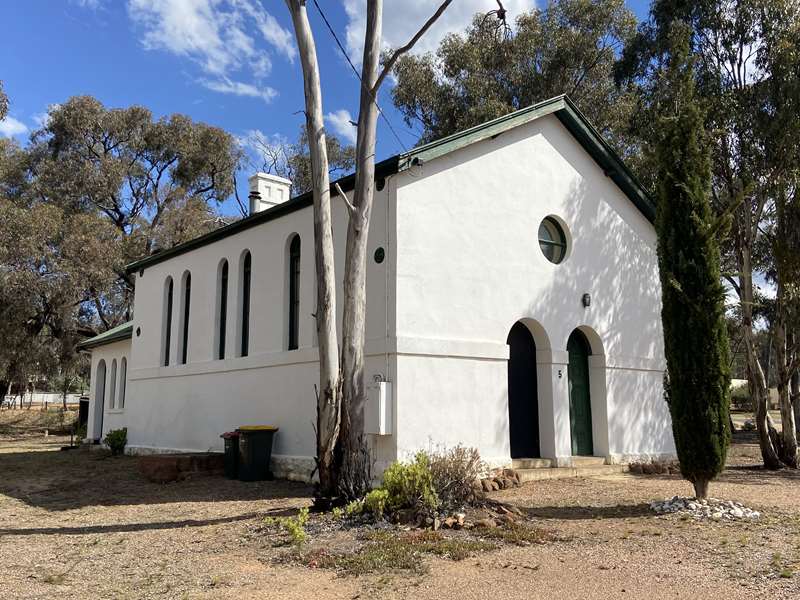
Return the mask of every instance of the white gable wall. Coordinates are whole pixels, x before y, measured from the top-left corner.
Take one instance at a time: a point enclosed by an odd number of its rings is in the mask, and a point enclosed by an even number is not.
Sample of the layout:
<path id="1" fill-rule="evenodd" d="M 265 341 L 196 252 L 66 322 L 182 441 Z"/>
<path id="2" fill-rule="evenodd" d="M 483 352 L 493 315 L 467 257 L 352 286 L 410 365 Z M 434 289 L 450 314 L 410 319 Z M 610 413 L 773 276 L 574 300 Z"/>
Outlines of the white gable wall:
<path id="1" fill-rule="evenodd" d="M 552 114 L 416 167 L 397 176 L 397 225 L 398 447 L 402 455 L 432 443 L 476 445 L 489 462 L 507 463 L 509 455 L 507 384 L 508 331 L 518 319 L 533 319 L 538 355 L 540 430 L 542 456 L 559 458 L 570 456 L 569 417 L 566 344 L 572 330 L 581 325 L 594 347 L 591 359 L 595 454 L 614 460 L 637 455 L 673 454 L 668 411 L 662 397 L 663 355 L 655 229 Z M 551 214 L 565 222 L 571 240 L 568 257 L 559 265 L 550 264 L 540 251 L 537 234 L 541 220 Z M 582 307 L 581 295 L 591 293 L 591 308 Z"/>

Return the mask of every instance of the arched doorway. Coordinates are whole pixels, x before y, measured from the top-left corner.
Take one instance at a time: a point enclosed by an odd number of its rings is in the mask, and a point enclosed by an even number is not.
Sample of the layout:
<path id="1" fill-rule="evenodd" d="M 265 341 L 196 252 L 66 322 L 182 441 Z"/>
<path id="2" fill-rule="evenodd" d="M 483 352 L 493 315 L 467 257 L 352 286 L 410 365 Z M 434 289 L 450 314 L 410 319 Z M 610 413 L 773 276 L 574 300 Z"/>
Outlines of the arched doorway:
<path id="1" fill-rule="evenodd" d="M 509 346 L 508 377 L 508 392 L 510 447 L 512 458 L 536 458 L 540 456 L 536 352 L 535 342 L 529 329 L 522 322 L 517 322 L 512 328 L 506 341 Z"/>
<path id="2" fill-rule="evenodd" d="M 106 381 L 106 365 L 105 361 L 101 359 L 98 363 L 95 375 L 94 421 L 94 428 L 93 435 L 96 440 L 102 439 L 104 408 L 105 393 Z"/>
<path id="3" fill-rule="evenodd" d="M 568 339 L 567 349 L 569 357 L 568 373 L 571 442 L 572 456 L 593 455 L 592 416 L 588 357 L 592 354 L 588 340 L 580 330 L 575 329 Z"/>

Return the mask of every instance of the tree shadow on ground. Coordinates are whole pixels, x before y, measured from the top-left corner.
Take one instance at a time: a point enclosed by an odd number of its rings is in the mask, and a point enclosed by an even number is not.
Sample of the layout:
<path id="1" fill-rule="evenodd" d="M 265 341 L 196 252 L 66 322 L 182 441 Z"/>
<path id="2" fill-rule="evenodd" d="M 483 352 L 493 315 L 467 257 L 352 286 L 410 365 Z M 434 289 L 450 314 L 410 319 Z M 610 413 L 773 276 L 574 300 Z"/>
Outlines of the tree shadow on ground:
<path id="1" fill-rule="evenodd" d="M 164 484 L 148 482 L 138 471 L 136 457 L 125 456 L 112 458 L 106 451 L 92 451 L 83 448 L 67 452 L 37 451 L 0 453 L 0 494 L 14 498 L 26 504 L 50 511 L 62 511 L 91 506 L 117 506 L 157 504 L 179 502 L 211 502 L 264 500 L 286 498 L 310 498 L 313 489 L 307 484 L 282 480 L 250 482 L 230 480 L 218 475 L 193 472 L 186 480 Z"/>
<path id="2" fill-rule="evenodd" d="M 647 503 L 636 503 L 638 504 L 605 506 L 596 507 L 592 506 L 557 506 L 521 508 L 529 518 L 540 519 L 573 520 L 616 519 L 621 519 L 654 515 Z"/>

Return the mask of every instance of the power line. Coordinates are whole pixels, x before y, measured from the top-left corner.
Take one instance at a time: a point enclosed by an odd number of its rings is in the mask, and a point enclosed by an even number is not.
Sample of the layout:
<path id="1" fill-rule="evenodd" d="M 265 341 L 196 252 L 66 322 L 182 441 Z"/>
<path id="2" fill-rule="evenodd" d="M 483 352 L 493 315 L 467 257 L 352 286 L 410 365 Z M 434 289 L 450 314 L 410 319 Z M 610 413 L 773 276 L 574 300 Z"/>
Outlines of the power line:
<path id="1" fill-rule="evenodd" d="M 371 94 L 371 92 L 364 83 L 358 71 L 354 65 L 330 23 L 316 0 L 313 0 L 314 5 L 322 18 L 327 28 L 334 39 L 339 49 L 347 61 L 364 90 Z M 389 120 L 386 116 L 378 103 L 377 96 L 373 99 L 380 115 L 404 151 L 408 150 Z"/>

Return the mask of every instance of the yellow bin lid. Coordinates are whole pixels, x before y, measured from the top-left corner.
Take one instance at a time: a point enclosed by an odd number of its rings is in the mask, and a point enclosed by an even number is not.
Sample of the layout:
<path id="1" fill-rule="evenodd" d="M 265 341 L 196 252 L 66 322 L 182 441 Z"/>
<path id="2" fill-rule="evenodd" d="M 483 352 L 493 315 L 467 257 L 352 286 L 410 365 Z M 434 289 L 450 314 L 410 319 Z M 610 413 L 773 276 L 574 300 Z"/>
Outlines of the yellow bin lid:
<path id="1" fill-rule="evenodd" d="M 238 431 L 278 431 L 278 427 L 270 425 L 246 425 L 238 427 Z"/>

